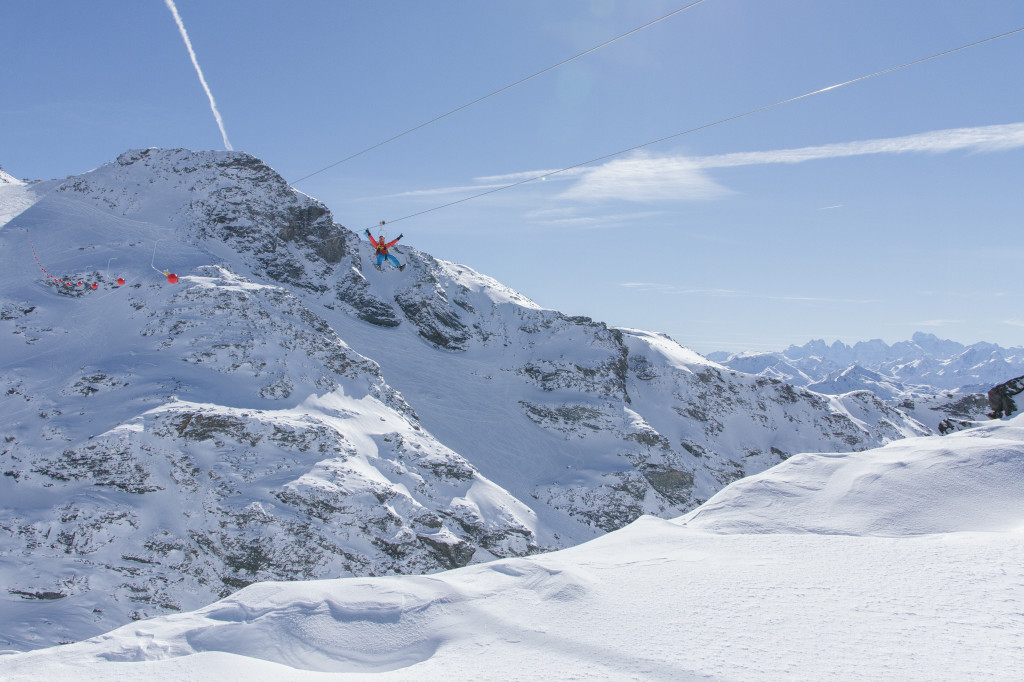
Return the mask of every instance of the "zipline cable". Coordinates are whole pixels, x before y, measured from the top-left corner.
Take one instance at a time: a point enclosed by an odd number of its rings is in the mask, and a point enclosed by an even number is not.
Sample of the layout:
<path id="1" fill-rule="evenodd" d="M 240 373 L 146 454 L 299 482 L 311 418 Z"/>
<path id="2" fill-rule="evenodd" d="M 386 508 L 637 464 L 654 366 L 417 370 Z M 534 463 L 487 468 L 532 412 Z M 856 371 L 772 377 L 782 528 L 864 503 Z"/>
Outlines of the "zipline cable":
<path id="1" fill-rule="evenodd" d="M 688 5 L 638 27 L 535 73 L 432 119 L 353 154 L 343 159 L 302 177 L 290 184 L 295 185 L 316 175 L 355 158 L 432 124 L 537 77 L 640 31 L 704 2 L 706 0 L 697 0 Z"/>
<path id="2" fill-rule="evenodd" d="M 177 284 L 179 281 L 179 276 L 166 270 L 160 271 L 155 265 L 155 259 L 158 243 L 167 239 L 165 238 L 158 238 L 154 244 L 153 255 L 151 261 L 151 268 L 158 273 L 166 276 L 167 282 L 171 284 Z"/>
<path id="3" fill-rule="evenodd" d="M 506 185 L 488 190 L 477 194 L 387 221 L 393 223 L 408 219 L 512 188 L 602 161 L 663 142 L 749 116 L 832 90 L 904 69 L 925 62 L 1015 34 L 1024 31 L 1024 26 L 1017 29 L 993 36 L 883 70 L 822 88 L 690 129 L 563 168 L 538 175 Z"/>

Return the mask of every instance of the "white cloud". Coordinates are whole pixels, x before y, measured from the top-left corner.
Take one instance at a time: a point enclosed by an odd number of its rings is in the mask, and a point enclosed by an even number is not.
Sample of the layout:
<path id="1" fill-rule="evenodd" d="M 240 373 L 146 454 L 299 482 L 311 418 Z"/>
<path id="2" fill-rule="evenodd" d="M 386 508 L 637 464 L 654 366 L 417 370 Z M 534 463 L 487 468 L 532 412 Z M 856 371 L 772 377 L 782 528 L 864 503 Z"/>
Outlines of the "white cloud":
<path id="1" fill-rule="evenodd" d="M 622 282 L 620 286 L 640 291 L 670 295 L 691 295 L 724 297 L 747 298 L 776 301 L 816 302 L 853 304 L 875 304 L 878 300 L 868 299 L 840 298 L 778 294 L 725 289 L 697 288 L 688 288 L 675 285 L 651 282 Z"/>
<path id="2" fill-rule="evenodd" d="M 491 183 L 506 184 L 542 178 L 547 181 L 559 179 L 564 179 L 573 177 L 585 172 L 586 168 L 575 168 L 562 171 L 555 169 L 526 171 L 499 175 L 476 177 L 475 181 L 482 183 Z"/>
<path id="3" fill-rule="evenodd" d="M 705 296 L 744 297 L 751 295 L 743 291 L 724 289 L 692 288 L 687 288 L 679 287 L 675 285 L 651 282 L 623 282 L 620 286 L 646 292 L 676 295 L 700 295 Z"/>
<path id="4" fill-rule="evenodd" d="M 690 159 L 683 157 L 656 157 L 641 153 L 627 158 L 617 159 L 597 167 L 586 170 L 576 184 L 561 194 L 563 198 L 581 200 L 624 200 L 642 202 L 705 200 L 719 198 L 732 192 L 715 182 Z"/>
<path id="5" fill-rule="evenodd" d="M 981 152 L 995 152 L 1024 147 L 1024 122 L 1011 124 L 941 130 L 899 137 L 850 142 L 782 150 L 737 153 L 702 157 L 695 157 L 690 159 L 697 168 L 717 168 L 776 163 L 799 163 L 816 160 L 875 154 L 918 153 L 945 153 L 962 150 Z"/>
<path id="6" fill-rule="evenodd" d="M 933 319 L 922 321 L 917 323 L 917 326 L 924 327 L 943 327 L 951 325 L 963 324 L 966 321 L 962 320 Z"/>
<path id="7" fill-rule="evenodd" d="M 504 183 L 499 183 L 497 184 L 484 184 L 444 187 L 420 190 L 415 190 L 386 195 L 377 198 L 390 198 L 407 197 L 430 196 L 440 196 L 475 192 L 502 187 Z"/>
<path id="8" fill-rule="evenodd" d="M 793 164 L 819 160 L 878 154 L 931 153 L 947 153 L 955 151 L 996 152 L 1024 147 L 1024 122 L 1010 124 L 941 130 L 899 137 L 849 142 L 790 149 L 736 153 L 699 157 L 671 156 L 654 156 L 642 153 L 626 158 L 614 160 L 597 167 L 584 169 L 578 182 L 560 196 L 571 199 L 584 200 L 621 199 L 640 202 L 661 201 L 685 201 L 715 199 L 732 193 L 705 174 L 706 169 L 782 163 Z"/>
<path id="9" fill-rule="evenodd" d="M 523 217 L 534 223 L 555 227 L 568 227 L 580 229 L 595 229 L 614 228 L 649 220 L 663 214 L 661 212 L 651 211 L 645 211 L 624 213 L 589 215 L 580 214 L 578 209 L 574 207 L 563 207 L 559 208 L 535 210 L 526 213 Z"/>
<path id="10" fill-rule="evenodd" d="M 493 190 L 520 183 L 535 186 L 544 181 L 576 181 L 559 197 L 584 202 L 623 200 L 639 202 L 691 201 L 715 199 L 730 195 L 732 191 L 716 182 L 706 173 L 707 169 L 770 164 L 794 164 L 819 160 L 878 154 L 930 153 L 936 154 L 963 151 L 986 153 L 1024 148 L 1024 122 L 1008 124 L 940 130 L 898 137 L 856 141 L 789 149 L 735 153 L 697 157 L 677 155 L 654 155 L 642 152 L 591 167 L 583 166 L 561 171 L 556 169 L 526 171 L 474 178 L 477 184 L 403 192 L 388 197 L 442 196 Z"/>

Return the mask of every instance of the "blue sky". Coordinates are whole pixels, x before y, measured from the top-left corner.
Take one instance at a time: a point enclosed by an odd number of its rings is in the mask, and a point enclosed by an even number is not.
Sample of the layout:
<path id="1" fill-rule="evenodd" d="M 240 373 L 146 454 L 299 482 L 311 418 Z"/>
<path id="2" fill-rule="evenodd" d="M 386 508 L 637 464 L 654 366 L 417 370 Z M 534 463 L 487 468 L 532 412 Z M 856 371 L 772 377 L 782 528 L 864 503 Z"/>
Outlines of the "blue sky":
<path id="1" fill-rule="evenodd" d="M 1024 198 L 1024 32 L 666 141 L 643 150 L 396 222 L 390 229 L 434 256 L 468 264 L 550 307 L 620 325 L 663 331 L 699 351 L 781 348 L 815 338 L 896 342 L 920 330 L 963 342 L 1024 343 L 1024 294 L 1020 287 Z M 864 0 L 705 0 L 690 9 L 296 185 L 332 208 L 337 221 L 355 230 L 409 216 L 504 184 L 577 164 L 1024 26 L 1024 1 Z M 233 148 L 258 156 L 293 181 L 688 4 L 687 0 L 346 1 L 178 0 L 176 4 Z M 43 179 L 84 172 L 138 146 L 224 149 L 224 139 L 170 11 L 162 0 L 52 1 L 5 3 L 0 30 L 5 65 L 0 73 L 0 165 L 17 177 Z"/>

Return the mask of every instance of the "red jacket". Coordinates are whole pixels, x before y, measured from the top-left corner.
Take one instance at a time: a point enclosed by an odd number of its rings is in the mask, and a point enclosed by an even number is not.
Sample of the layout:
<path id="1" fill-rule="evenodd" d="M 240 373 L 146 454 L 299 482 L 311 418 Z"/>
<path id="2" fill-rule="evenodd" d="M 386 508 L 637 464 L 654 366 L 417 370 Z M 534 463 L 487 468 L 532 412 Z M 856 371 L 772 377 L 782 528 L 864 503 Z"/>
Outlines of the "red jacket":
<path id="1" fill-rule="evenodd" d="M 384 242 L 383 237 L 379 240 L 375 239 L 372 235 L 368 233 L 368 236 L 372 244 L 375 246 L 376 254 L 381 255 L 388 255 L 388 249 L 393 246 L 401 237 L 401 235 L 393 240 L 387 243 Z"/>

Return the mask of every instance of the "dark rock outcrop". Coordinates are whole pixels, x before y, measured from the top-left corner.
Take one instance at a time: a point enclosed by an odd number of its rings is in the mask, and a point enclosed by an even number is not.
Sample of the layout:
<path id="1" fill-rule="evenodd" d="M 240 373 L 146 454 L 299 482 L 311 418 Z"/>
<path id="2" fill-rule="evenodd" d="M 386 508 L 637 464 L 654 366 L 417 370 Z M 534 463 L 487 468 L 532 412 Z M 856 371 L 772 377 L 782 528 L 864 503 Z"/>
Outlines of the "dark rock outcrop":
<path id="1" fill-rule="evenodd" d="M 988 391 L 988 402 L 991 410 L 988 416 L 993 419 L 996 419 L 1013 414 L 1018 409 L 1012 397 L 1024 392 L 1024 375 L 994 387 Z"/>

